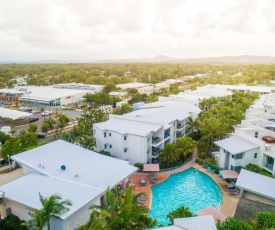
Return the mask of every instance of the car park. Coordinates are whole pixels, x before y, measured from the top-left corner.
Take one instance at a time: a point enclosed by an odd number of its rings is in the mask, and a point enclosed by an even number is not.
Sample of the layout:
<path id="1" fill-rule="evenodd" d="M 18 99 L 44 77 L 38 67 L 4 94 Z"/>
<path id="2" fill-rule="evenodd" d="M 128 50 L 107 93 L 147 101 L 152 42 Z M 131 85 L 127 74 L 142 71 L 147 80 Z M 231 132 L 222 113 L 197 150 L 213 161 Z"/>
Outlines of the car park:
<path id="1" fill-rule="evenodd" d="M 40 114 L 43 116 L 47 116 L 53 113 L 51 112 L 53 111 L 45 111 Z"/>
<path id="2" fill-rule="evenodd" d="M 40 119 L 37 117 L 33 117 L 28 119 L 27 118 L 27 123 L 31 123 L 36 122 Z"/>

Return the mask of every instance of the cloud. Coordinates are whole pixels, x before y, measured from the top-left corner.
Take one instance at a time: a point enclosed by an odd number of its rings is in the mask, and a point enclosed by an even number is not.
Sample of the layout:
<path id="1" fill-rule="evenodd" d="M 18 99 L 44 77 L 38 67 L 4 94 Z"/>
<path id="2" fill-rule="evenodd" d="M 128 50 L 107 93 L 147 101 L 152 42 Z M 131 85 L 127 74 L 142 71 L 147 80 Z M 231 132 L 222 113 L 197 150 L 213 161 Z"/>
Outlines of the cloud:
<path id="1" fill-rule="evenodd" d="M 115 1 L 107 0 L 54 0 L 50 1 L 42 0 L 27 0 L 23 1 L 15 0 L 0 0 L 1 7 L 0 12 L 0 61 L 10 60 L 14 61 L 31 60 L 59 59 L 64 60 L 79 58 L 85 60 L 119 58 L 135 58 L 150 57 L 160 54 L 164 54 L 173 57 L 221 56 L 230 55 L 251 54 L 275 56 L 275 50 L 270 49 L 273 45 L 275 29 L 275 19 L 273 15 L 273 0 L 256 1 L 220 0 L 138 0 L 119 0 Z"/>

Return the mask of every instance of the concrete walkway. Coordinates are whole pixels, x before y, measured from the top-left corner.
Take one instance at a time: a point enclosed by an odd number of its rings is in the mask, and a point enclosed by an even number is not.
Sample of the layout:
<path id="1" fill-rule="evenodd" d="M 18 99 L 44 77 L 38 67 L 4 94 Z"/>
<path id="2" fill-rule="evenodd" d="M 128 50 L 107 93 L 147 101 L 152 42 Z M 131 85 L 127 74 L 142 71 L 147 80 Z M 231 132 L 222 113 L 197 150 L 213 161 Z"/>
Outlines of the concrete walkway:
<path id="1" fill-rule="evenodd" d="M 0 174 L 0 185 L 2 185 L 14 180 L 18 178 L 23 176 L 23 170 L 22 168 L 18 168 L 10 172 L 6 173 Z M 10 168 L 8 167 L 4 166 L 0 168 L 2 171 L 4 167 L 6 167 L 6 169 Z"/>

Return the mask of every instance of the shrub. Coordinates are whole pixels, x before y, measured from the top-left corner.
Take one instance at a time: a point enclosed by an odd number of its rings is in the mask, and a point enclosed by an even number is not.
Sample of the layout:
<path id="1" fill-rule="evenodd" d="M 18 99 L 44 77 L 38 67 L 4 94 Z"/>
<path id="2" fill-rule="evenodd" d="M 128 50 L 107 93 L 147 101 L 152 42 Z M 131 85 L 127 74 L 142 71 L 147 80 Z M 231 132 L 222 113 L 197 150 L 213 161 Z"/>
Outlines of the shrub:
<path id="1" fill-rule="evenodd" d="M 196 158 L 196 163 L 199 163 L 197 164 L 202 165 L 203 164 L 203 160 L 202 160 L 198 158 Z"/>
<path id="2" fill-rule="evenodd" d="M 206 153 L 205 152 L 201 152 L 200 154 L 199 152 L 199 158 L 204 159 L 206 158 Z"/>
<path id="3" fill-rule="evenodd" d="M 272 174 L 263 169 L 262 169 L 256 165 L 252 164 L 248 164 L 246 167 L 246 169 L 253 172 L 258 173 L 265 176 L 271 177 L 273 178 Z"/>
<path id="4" fill-rule="evenodd" d="M 211 158 L 207 160 L 209 162 L 214 165 L 216 164 L 216 160 L 213 158 Z"/>
<path id="5" fill-rule="evenodd" d="M 27 229 L 26 226 L 24 226 L 21 224 L 26 222 L 22 220 L 20 220 L 17 216 L 13 215 L 10 215 L 12 216 L 8 216 L 3 220 L 4 228 L 6 230 L 25 230 Z"/>
<path id="6" fill-rule="evenodd" d="M 143 165 L 145 164 L 141 163 L 135 163 L 134 166 L 135 166 L 141 170 L 143 170 Z"/>

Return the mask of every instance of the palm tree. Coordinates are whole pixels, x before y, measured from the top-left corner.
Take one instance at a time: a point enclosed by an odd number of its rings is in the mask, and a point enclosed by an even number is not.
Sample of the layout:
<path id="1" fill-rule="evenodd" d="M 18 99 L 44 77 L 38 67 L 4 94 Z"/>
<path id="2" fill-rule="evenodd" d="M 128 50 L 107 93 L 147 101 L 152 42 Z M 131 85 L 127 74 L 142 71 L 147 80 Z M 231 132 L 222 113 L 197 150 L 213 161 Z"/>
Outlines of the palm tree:
<path id="1" fill-rule="evenodd" d="M 167 216 L 168 220 L 169 218 L 170 224 L 173 224 L 175 218 L 179 218 L 192 217 L 193 215 L 191 211 L 190 212 L 189 207 L 186 207 L 182 206 L 177 209 L 170 212 Z"/>
<path id="2" fill-rule="evenodd" d="M 117 229 L 129 229 L 138 230 L 150 228 L 154 227 L 157 221 L 148 216 L 149 209 L 144 206 L 138 206 L 137 200 L 143 193 L 133 194 L 133 186 L 129 186 L 121 195 L 117 187 L 112 191 L 108 188 L 106 195 L 106 205 L 100 206 L 94 205 L 90 207 L 93 210 L 91 214 L 91 220 L 85 225 L 80 227 L 81 230 L 102 229 L 110 230 Z"/>
<path id="3" fill-rule="evenodd" d="M 30 215 L 32 218 L 32 222 L 31 224 L 36 227 L 37 227 L 38 230 L 42 230 L 46 223 L 47 225 L 48 230 L 50 230 L 50 220 L 52 217 L 55 218 L 60 219 L 60 216 L 69 210 L 68 206 L 72 206 L 72 202 L 69 200 L 62 200 L 61 196 L 57 195 L 52 195 L 49 197 L 43 197 L 39 192 L 40 201 L 42 205 L 42 209 L 39 210 L 35 209 L 31 211 Z"/>

